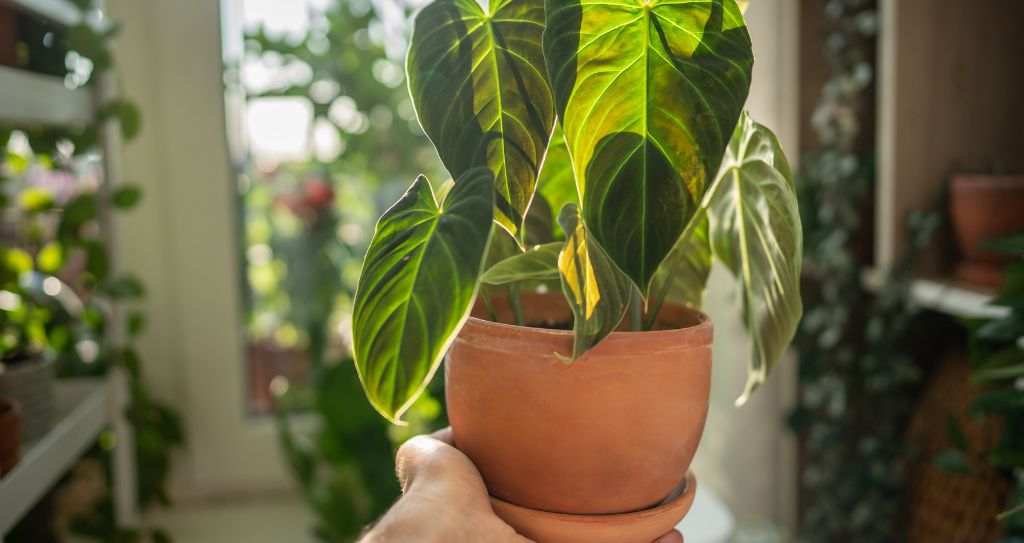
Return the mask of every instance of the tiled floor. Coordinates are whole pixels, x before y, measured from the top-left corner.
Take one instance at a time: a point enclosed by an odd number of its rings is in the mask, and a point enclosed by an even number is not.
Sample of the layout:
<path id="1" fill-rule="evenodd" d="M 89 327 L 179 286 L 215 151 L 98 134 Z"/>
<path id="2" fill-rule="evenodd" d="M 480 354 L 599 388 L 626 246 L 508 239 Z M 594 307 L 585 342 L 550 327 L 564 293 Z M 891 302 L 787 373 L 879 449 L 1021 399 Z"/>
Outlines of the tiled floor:
<path id="1" fill-rule="evenodd" d="M 311 532 L 314 521 L 312 514 L 298 499 L 269 501 L 195 505 L 179 505 L 170 510 L 156 513 L 147 518 L 147 523 L 165 528 L 177 543 L 317 543 Z"/>

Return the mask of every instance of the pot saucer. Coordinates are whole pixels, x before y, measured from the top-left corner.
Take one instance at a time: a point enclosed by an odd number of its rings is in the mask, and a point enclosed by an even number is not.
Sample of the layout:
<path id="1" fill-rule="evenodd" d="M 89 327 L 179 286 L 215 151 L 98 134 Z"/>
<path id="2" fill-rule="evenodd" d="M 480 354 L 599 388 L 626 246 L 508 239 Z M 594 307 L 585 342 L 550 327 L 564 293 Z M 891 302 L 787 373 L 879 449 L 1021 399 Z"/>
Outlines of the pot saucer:
<path id="1" fill-rule="evenodd" d="M 649 543 L 673 529 L 684 517 L 692 505 L 696 490 L 696 478 L 690 471 L 686 478 L 666 501 L 651 509 L 628 513 L 605 515 L 577 515 L 545 512 L 522 507 L 491 497 L 492 506 L 496 514 L 522 535 L 539 543 Z"/>

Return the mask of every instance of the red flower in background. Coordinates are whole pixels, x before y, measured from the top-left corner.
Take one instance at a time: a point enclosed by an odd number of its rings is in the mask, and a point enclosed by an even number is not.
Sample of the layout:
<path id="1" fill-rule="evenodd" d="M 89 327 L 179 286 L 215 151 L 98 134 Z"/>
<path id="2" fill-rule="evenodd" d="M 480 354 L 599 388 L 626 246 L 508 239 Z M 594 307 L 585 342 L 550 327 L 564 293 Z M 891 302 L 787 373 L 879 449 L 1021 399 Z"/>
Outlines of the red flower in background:
<path id="1" fill-rule="evenodd" d="M 275 204 L 285 207 L 294 214 L 304 216 L 317 214 L 328 210 L 334 201 L 335 195 L 333 188 L 327 179 L 320 175 L 312 175 L 305 180 L 296 192 L 278 194 L 275 198 Z"/>

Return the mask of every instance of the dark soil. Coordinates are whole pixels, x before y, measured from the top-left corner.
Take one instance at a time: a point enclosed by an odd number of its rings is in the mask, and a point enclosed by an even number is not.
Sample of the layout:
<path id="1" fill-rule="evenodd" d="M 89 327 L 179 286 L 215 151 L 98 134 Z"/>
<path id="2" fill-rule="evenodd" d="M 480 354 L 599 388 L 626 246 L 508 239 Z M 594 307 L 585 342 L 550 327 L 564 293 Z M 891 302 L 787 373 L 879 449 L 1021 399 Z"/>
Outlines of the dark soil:
<path id="1" fill-rule="evenodd" d="M 549 321 L 539 322 L 528 322 L 525 326 L 536 328 L 555 330 L 573 330 L 573 320 L 569 320 L 554 322 Z"/>

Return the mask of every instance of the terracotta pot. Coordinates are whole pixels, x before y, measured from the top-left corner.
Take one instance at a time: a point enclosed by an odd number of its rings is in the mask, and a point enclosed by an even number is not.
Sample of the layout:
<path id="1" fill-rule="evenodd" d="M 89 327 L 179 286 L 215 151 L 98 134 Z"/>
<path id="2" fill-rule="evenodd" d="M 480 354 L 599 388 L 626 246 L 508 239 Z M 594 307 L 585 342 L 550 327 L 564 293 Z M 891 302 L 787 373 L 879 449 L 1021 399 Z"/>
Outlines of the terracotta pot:
<path id="1" fill-rule="evenodd" d="M 676 527 L 692 506 L 696 491 L 696 479 L 691 473 L 680 486 L 680 492 L 659 506 L 643 511 L 612 515 L 575 515 L 544 512 L 517 506 L 492 498 L 492 507 L 497 515 L 514 528 L 520 534 L 538 543 L 650 543 Z"/>
<path id="2" fill-rule="evenodd" d="M 563 363 L 554 353 L 571 353 L 572 331 L 508 325 L 471 317 L 453 344 L 446 362 L 446 389 L 448 413 L 457 447 L 469 456 L 480 471 L 492 495 L 511 504 L 547 512 L 577 514 L 615 514 L 648 509 L 665 499 L 684 479 L 699 442 L 707 414 L 710 387 L 712 324 L 701 312 L 666 304 L 658 320 L 674 328 L 647 332 L 616 332 L 572 364 Z M 560 293 L 523 295 L 522 305 L 526 323 L 567 323 L 572 315 Z M 500 320 L 507 322 L 511 314 L 506 302 L 494 300 Z M 487 313 L 480 307 L 473 313 L 478 317 Z"/>
<path id="3" fill-rule="evenodd" d="M 15 400 L 5 397 L 0 397 L 0 476 L 9 472 L 18 462 L 20 458 L 21 434 L 20 429 L 20 408 Z"/>
<path id="4" fill-rule="evenodd" d="M 994 287 L 1001 283 L 1001 270 L 1011 259 L 1004 255 L 984 250 L 982 245 L 985 241 L 1005 235 L 1024 231 L 1024 176 L 957 175 L 953 177 L 951 185 L 951 215 L 956 238 L 963 260 L 956 267 L 957 276 L 964 281 Z"/>
<path id="5" fill-rule="evenodd" d="M 15 11 L 10 7 L 6 5 L 0 4 L 0 66 L 15 67 L 17 59 L 17 16 Z"/>
<path id="6" fill-rule="evenodd" d="M 0 364 L 0 396 L 10 397 L 17 401 L 21 409 L 21 417 L 20 426 L 23 440 L 28 443 L 39 439 L 49 431 L 53 421 L 55 369 L 54 360 L 31 359 L 14 363 Z"/>

